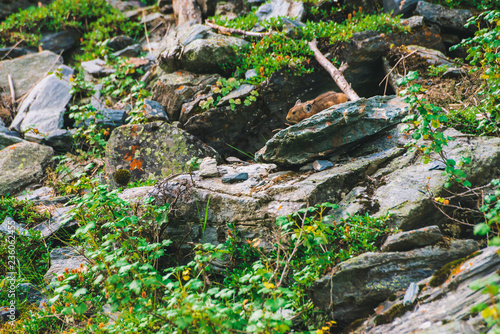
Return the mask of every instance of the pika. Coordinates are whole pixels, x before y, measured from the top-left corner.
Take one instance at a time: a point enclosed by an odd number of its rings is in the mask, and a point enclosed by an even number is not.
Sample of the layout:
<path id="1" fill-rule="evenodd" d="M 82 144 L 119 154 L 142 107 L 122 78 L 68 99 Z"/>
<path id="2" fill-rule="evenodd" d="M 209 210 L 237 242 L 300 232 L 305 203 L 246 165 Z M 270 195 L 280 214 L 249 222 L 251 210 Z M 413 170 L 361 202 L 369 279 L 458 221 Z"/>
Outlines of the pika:
<path id="1" fill-rule="evenodd" d="M 344 103 L 348 101 L 348 97 L 342 93 L 338 93 L 331 91 L 320 95 L 313 100 L 308 101 L 303 103 L 298 99 L 295 106 L 290 109 L 287 115 L 286 120 L 291 123 L 297 123 L 313 115 L 334 105 Z"/>

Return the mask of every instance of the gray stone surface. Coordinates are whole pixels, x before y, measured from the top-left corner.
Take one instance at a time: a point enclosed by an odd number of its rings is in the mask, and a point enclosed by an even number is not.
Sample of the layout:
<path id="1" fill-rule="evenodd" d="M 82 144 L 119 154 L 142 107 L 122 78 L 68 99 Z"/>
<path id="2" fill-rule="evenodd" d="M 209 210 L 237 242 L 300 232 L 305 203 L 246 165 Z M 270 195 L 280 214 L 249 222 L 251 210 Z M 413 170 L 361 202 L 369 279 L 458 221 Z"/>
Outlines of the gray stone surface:
<path id="1" fill-rule="evenodd" d="M 418 2 L 418 0 L 383 0 L 383 8 L 385 13 L 390 13 L 391 11 L 394 15 L 398 15 L 402 14 L 404 15 L 409 14 L 415 9 Z"/>
<path id="2" fill-rule="evenodd" d="M 52 214 L 50 220 L 42 223 L 33 228 L 35 230 L 40 231 L 42 236 L 46 238 L 56 234 L 62 235 L 65 237 L 71 235 L 71 232 L 78 228 L 76 221 L 71 221 L 67 213 L 71 211 L 75 206 L 67 206 L 69 207 L 56 208 Z"/>
<path id="3" fill-rule="evenodd" d="M 0 150 L 4 149 L 6 147 L 14 144 L 19 143 L 23 141 L 23 139 L 16 136 L 13 136 L 8 134 L 4 132 L 0 132 Z"/>
<path id="4" fill-rule="evenodd" d="M 142 51 L 142 46 L 139 44 L 135 44 L 133 45 L 127 46 L 127 47 L 121 50 L 114 52 L 113 55 L 117 57 L 138 57 Z"/>
<path id="5" fill-rule="evenodd" d="M 389 236 L 386 241 L 381 247 L 381 251 L 387 252 L 400 251 L 405 251 L 423 247 L 436 244 L 438 242 L 443 240 L 443 236 L 438 226 L 433 226 L 425 227 L 420 229 L 397 233 Z"/>
<path id="6" fill-rule="evenodd" d="M 41 42 L 40 40 L 40 45 L 43 50 L 48 50 L 58 54 L 64 51 L 68 51 L 78 42 L 80 37 L 80 33 L 76 30 L 70 29 L 71 30 L 66 30 L 54 33 L 48 34 L 42 37 Z"/>
<path id="7" fill-rule="evenodd" d="M 259 21 L 262 21 L 281 16 L 297 19 L 302 22 L 306 14 L 306 11 L 304 7 L 304 3 L 300 1 L 288 0 L 272 0 L 272 1 L 262 5 L 259 7 L 255 14 L 259 19 Z"/>
<path id="8" fill-rule="evenodd" d="M 45 168 L 50 161 L 54 153 L 53 148 L 25 141 L 20 143 L 9 146 L 0 151 L 0 196 L 4 196 L 8 193 L 12 195 L 21 190 L 26 186 L 39 180 L 43 175 Z"/>
<path id="9" fill-rule="evenodd" d="M 200 165 L 200 169 L 199 173 L 200 177 L 207 178 L 214 177 L 218 176 L 217 163 L 216 159 L 209 157 L 205 157 L 201 163 Z"/>
<path id="10" fill-rule="evenodd" d="M 331 274 L 326 275 L 314 283 L 309 292 L 315 306 L 326 312 L 332 312 L 333 319 L 342 326 L 371 313 L 375 307 L 394 293 L 405 288 L 412 282 L 420 281 L 432 275 L 434 271 L 452 261 L 469 255 L 478 250 L 478 243 L 472 240 L 455 240 L 447 247 L 427 247 L 405 252 L 377 253 L 366 253 L 341 263 L 334 267 Z"/>
<path id="11" fill-rule="evenodd" d="M 46 77 L 36 85 L 23 102 L 19 108 L 18 112 L 11 125 L 11 128 L 24 133 L 27 138 L 40 142 L 46 137 L 63 128 L 64 122 L 63 116 L 66 111 L 66 107 L 71 98 L 70 91 L 71 87 L 69 77 L 73 74 L 74 70 L 62 64 L 59 69 L 62 74 L 62 78 L 60 78 L 54 73 Z M 61 135 L 59 132 L 54 135 Z M 37 131 L 29 131 L 31 129 Z"/>
<path id="12" fill-rule="evenodd" d="M 325 160 L 315 160 L 313 163 L 313 169 L 317 171 L 321 171 L 331 167 L 333 167 L 333 163 L 331 161 Z"/>
<path id="13" fill-rule="evenodd" d="M 167 115 L 164 110 L 163 106 L 159 103 L 155 101 L 147 99 L 145 99 L 144 102 L 144 107 L 145 115 L 144 115 L 148 121 L 169 121 L 169 119 Z"/>
<path id="14" fill-rule="evenodd" d="M 4 234 L 5 235 L 19 235 L 19 234 L 23 235 L 27 233 L 27 230 L 25 229 L 12 218 L 10 217 L 5 217 L 4 221 L 3 222 L 0 226 L 0 232 Z"/>
<path id="15" fill-rule="evenodd" d="M 201 158 L 207 156 L 218 157 L 217 153 L 211 148 L 183 130 L 166 123 L 154 122 L 141 125 L 127 125 L 116 128 L 112 133 L 106 148 L 106 170 L 108 177 L 112 177 L 119 168 L 129 169 L 131 173 L 131 182 L 138 180 L 146 180 L 150 178 L 158 180 L 172 173 L 187 172 L 185 163 L 193 157 Z"/>
<path id="16" fill-rule="evenodd" d="M 95 59 L 93 60 L 80 63 L 82 67 L 86 73 L 94 77 L 100 77 L 108 75 L 115 72 L 115 70 L 107 66 L 105 61 L 100 59 Z"/>
<path id="17" fill-rule="evenodd" d="M 407 106 L 402 99 L 390 96 L 384 97 L 377 96 L 369 99 L 363 99 L 353 102 L 348 102 L 341 105 L 336 105 L 279 132 L 260 150 L 256 154 L 256 161 L 276 163 L 282 165 L 297 165 L 304 164 L 317 158 L 336 153 L 344 153 L 352 149 L 353 145 L 370 139 L 371 136 L 381 132 L 400 122 L 407 113 Z"/>
<path id="18" fill-rule="evenodd" d="M 226 175 L 221 179 L 222 183 L 231 184 L 232 184 L 245 181 L 248 179 L 248 173 L 240 173 L 236 174 L 232 174 Z"/>
<path id="19" fill-rule="evenodd" d="M 221 64 L 228 61 L 227 59 L 236 56 L 234 49 L 235 46 L 242 46 L 248 43 L 239 38 L 217 34 L 207 30 L 206 26 L 196 24 L 189 27 L 184 26 L 180 26 L 172 30 L 170 34 L 166 36 L 165 46 L 159 57 L 159 65 L 165 72 L 169 73 L 179 69 L 183 69 L 195 73 L 215 73 L 222 72 Z"/>
<path id="20" fill-rule="evenodd" d="M 87 266 L 87 261 L 85 257 L 81 255 L 73 249 L 69 247 L 63 248 L 57 248 L 52 250 L 50 254 L 50 267 L 44 277 L 47 282 L 51 282 L 58 275 L 64 273 L 66 267 L 68 270 L 80 268 L 80 265 Z"/>
<path id="21" fill-rule="evenodd" d="M 491 326 L 487 325 L 480 314 L 470 312 L 471 308 L 480 303 L 491 305 L 491 299 L 489 294 L 482 293 L 481 289 L 477 290 L 471 288 L 472 284 L 484 281 L 489 281 L 495 284 L 500 284 L 499 276 L 495 272 L 500 266 L 500 258 L 499 254 L 500 248 L 496 247 L 489 247 L 478 252 L 476 256 L 462 263 L 455 272 L 442 286 L 433 288 L 428 285 L 429 278 L 417 283 L 424 288 L 418 295 L 416 308 L 403 309 L 395 316 L 391 316 L 391 311 L 401 306 L 403 302 L 402 296 L 392 302 L 387 301 L 377 307 L 378 315 L 373 315 L 358 328 L 350 333 L 363 334 L 390 334 L 395 333 L 402 334 L 419 333 L 424 334 L 491 333 Z M 374 323 L 378 316 L 378 326 Z M 387 321 L 381 321 L 385 316 Z"/>
<path id="22" fill-rule="evenodd" d="M 53 71 L 60 65 L 62 64 L 62 58 L 50 51 L 42 51 L 44 52 L 29 54 L 22 57 L 10 60 L 5 60 L 0 62 L 0 86 L 3 90 L 2 94 L 4 98 L 10 98 L 10 90 L 8 80 L 8 75 L 12 75 L 16 94 L 16 98 L 20 97 L 28 92 L 41 80 L 46 76 L 48 72 Z"/>
<path id="23" fill-rule="evenodd" d="M 424 17 L 426 22 L 437 25 L 447 32 L 472 32 L 476 30 L 475 24 L 468 28 L 463 27 L 467 22 L 467 20 L 473 16 L 471 11 L 464 9 L 452 9 L 436 4 L 429 3 L 424 1 L 419 1 L 416 8 L 415 13 Z"/>

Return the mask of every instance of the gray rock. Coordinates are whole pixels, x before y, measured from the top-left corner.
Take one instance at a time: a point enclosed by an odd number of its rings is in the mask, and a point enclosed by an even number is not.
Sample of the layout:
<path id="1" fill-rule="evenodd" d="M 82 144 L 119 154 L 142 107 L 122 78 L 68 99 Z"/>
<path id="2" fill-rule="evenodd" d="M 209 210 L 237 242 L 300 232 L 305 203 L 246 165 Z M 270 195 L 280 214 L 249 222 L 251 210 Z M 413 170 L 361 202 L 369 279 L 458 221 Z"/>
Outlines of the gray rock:
<path id="1" fill-rule="evenodd" d="M 45 297 L 40 288 L 30 283 L 22 283 L 18 285 L 17 289 L 18 295 L 20 300 L 26 300 L 28 303 L 33 304 L 39 304 Z"/>
<path id="2" fill-rule="evenodd" d="M 45 136 L 49 136 L 55 131 L 62 130 L 64 123 L 63 115 L 66 111 L 66 107 L 71 98 L 70 92 L 71 86 L 68 79 L 74 73 L 74 70 L 62 64 L 58 70 L 62 75 L 61 79 L 54 73 L 44 78 L 41 82 L 36 85 L 23 102 L 19 108 L 18 112 L 11 125 L 11 128 L 21 132 L 26 132 L 25 136 L 29 136 L 29 139 L 41 142 Z M 31 131 L 28 134 L 29 129 L 37 129 L 36 133 Z M 54 135 L 61 135 L 59 133 Z"/>
<path id="3" fill-rule="evenodd" d="M 68 51 L 79 41 L 80 35 L 77 30 L 69 29 L 71 30 L 66 30 L 50 34 L 43 36 L 40 42 L 40 45 L 43 50 L 48 50 L 58 54 L 64 51 Z"/>
<path id="4" fill-rule="evenodd" d="M 403 296 L 392 302 L 387 301 L 377 307 L 378 315 L 373 315 L 352 333 L 362 334 L 390 334 L 395 333 L 406 334 L 415 333 L 430 334 L 483 333 L 490 332 L 491 327 L 487 325 L 480 314 L 471 312 L 472 307 L 481 303 L 491 306 L 491 295 L 483 293 L 480 289 L 471 289 L 472 285 L 482 281 L 488 281 L 492 284 L 500 284 L 499 275 L 494 273 L 500 267 L 500 259 L 498 255 L 499 247 L 488 247 L 477 253 L 477 255 L 461 264 L 454 274 L 440 287 L 433 288 L 428 285 L 429 279 L 418 282 L 418 286 L 424 287 L 418 297 L 418 305 L 415 309 L 399 307 L 403 304 Z M 402 310 L 395 315 L 393 311 L 398 309 Z"/>
<path id="5" fill-rule="evenodd" d="M 138 57 L 142 51 L 142 46 L 139 44 L 133 44 L 135 45 L 128 46 L 125 48 L 120 50 L 113 53 L 114 56 L 119 57 Z"/>
<path id="6" fill-rule="evenodd" d="M 100 59 L 95 59 L 90 61 L 82 62 L 81 65 L 85 72 L 90 75 L 97 78 L 99 77 L 106 76 L 115 72 L 115 70 L 107 66 L 105 61 Z"/>
<path id="7" fill-rule="evenodd" d="M 233 174 L 224 176 L 221 180 L 223 184 L 224 183 L 231 184 L 246 181 L 248 178 L 248 173 L 240 173 L 236 174 Z"/>
<path id="8" fill-rule="evenodd" d="M 126 47 L 131 46 L 134 42 L 134 41 L 131 37 L 123 35 L 118 35 L 120 36 L 115 36 L 110 39 L 107 43 L 107 46 L 114 52 L 125 49 Z"/>
<path id="9" fill-rule="evenodd" d="M 50 187 L 42 187 L 32 191 L 30 191 L 26 194 L 21 195 L 16 197 L 17 200 L 22 201 L 24 200 L 29 201 L 37 200 L 43 197 L 49 196 L 54 193 L 54 189 Z"/>
<path id="10" fill-rule="evenodd" d="M 16 136 L 10 135 L 4 132 L 0 132 L 0 150 L 1 150 L 11 145 L 22 142 L 23 141 L 22 138 L 20 138 Z"/>
<path id="11" fill-rule="evenodd" d="M 409 14 L 415 9 L 417 4 L 419 0 L 384 0 L 383 3 L 383 8 L 385 13 L 390 13 L 391 11 L 394 15 L 398 15 L 402 14 L 404 15 Z"/>
<path id="12" fill-rule="evenodd" d="M 195 73 L 223 73 L 221 66 L 228 59 L 236 56 L 234 49 L 236 47 L 240 47 L 248 43 L 242 39 L 234 37 L 217 34 L 207 30 L 206 26 L 196 24 L 190 27 L 180 26 L 173 30 L 170 34 L 166 36 L 166 45 L 159 57 L 159 65 L 165 72 L 169 73 L 179 69 L 183 69 Z"/>
<path id="13" fill-rule="evenodd" d="M 448 32 L 467 32 L 471 33 L 477 29 L 474 25 L 468 28 L 463 27 L 467 22 L 467 20 L 473 16 L 471 11 L 464 9 L 451 9 L 437 4 L 433 4 L 423 1 L 419 1 L 416 8 L 415 13 L 424 17 L 425 21 L 438 26 Z"/>
<path id="14" fill-rule="evenodd" d="M 131 171 L 131 182 L 137 180 L 160 179 L 172 173 L 187 172 L 185 163 L 193 157 L 218 157 L 217 153 L 211 148 L 179 128 L 165 123 L 153 122 L 142 125 L 127 125 L 116 128 L 112 133 L 106 148 L 106 170 L 108 175 L 112 176 L 118 169 L 123 168 Z"/>
<path id="15" fill-rule="evenodd" d="M 115 128 L 124 124 L 127 117 L 127 114 L 125 110 L 121 110 L 106 108 L 98 110 L 98 114 L 102 116 L 98 119 L 96 123 L 101 125 L 104 127 Z M 92 118 L 88 118 L 86 122 L 91 122 Z"/>
<path id="16" fill-rule="evenodd" d="M 27 234 L 27 230 L 25 229 L 12 218 L 10 217 L 5 217 L 4 221 L 3 222 L 0 226 L 0 232 L 4 234 L 5 235 L 23 235 Z"/>
<path id="17" fill-rule="evenodd" d="M 152 98 L 163 106 L 168 116 L 169 120 L 174 121 L 179 120 L 182 108 L 184 103 L 194 97 L 197 92 L 204 90 L 208 87 L 216 83 L 219 76 L 215 75 L 198 75 L 183 71 L 177 71 L 173 73 L 160 73 L 159 78 L 154 86 Z"/>
<path id="18" fill-rule="evenodd" d="M 390 221 L 393 226 L 405 231 L 416 229 L 427 226 L 434 225 L 442 219 L 442 213 L 429 201 L 429 197 L 447 197 L 450 191 L 459 191 L 458 185 L 453 182 L 451 188 L 445 190 L 444 185 L 447 180 L 445 175 L 440 170 L 429 170 L 429 165 L 422 162 L 411 153 L 395 159 L 385 167 L 378 170 L 372 177 L 377 178 L 387 174 L 386 183 L 374 190 L 372 200 L 379 203 L 378 213 L 383 214 L 389 211 L 391 215 Z M 448 158 L 458 161 L 463 157 L 473 157 L 472 162 L 464 167 L 464 171 L 467 175 L 467 179 L 474 185 L 480 186 L 489 183 L 494 176 L 494 166 L 500 165 L 500 139 L 481 137 L 462 138 L 460 133 L 452 129 L 444 131 L 445 136 L 455 137 L 455 141 L 450 141 L 446 150 Z M 438 160 L 438 156 L 431 156 L 431 158 Z M 413 158 L 416 162 L 410 163 Z"/>
<path id="19" fill-rule="evenodd" d="M 12 59 L 20 57 L 34 52 L 23 48 L 5 47 L 7 48 L 0 48 L 0 59 Z"/>
<path id="20" fill-rule="evenodd" d="M 244 84 L 232 91 L 227 95 L 221 98 L 222 99 L 218 102 L 217 106 L 221 106 L 225 104 L 227 105 L 231 99 L 235 99 L 245 97 L 249 95 L 251 91 L 253 91 L 256 87 L 252 85 L 246 84 Z"/>
<path id="21" fill-rule="evenodd" d="M 169 121 L 169 119 L 163 108 L 163 106 L 159 103 L 155 101 L 147 99 L 145 99 L 144 102 L 144 107 L 145 115 L 144 115 L 148 121 Z"/>
<path id="22" fill-rule="evenodd" d="M 331 311 L 334 320 L 342 326 L 373 312 L 374 307 L 394 293 L 405 288 L 412 282 L 419 281 L 432 275 L 433 272 L 451 261 L 464 257 L 478 250 L 478 243 L 472 240 L 456 240 L 451 242 L 450 246 L 444 248 L 431 246 L 406 252 L 376 253 L 366 253 L 341 263 L 334 268 L 331 274 L 325 276 L 314 283 L 309 292 L 315 306 L 324 311 Z"/>
<path id="23" fill-rule="evenodd" d="M 80 255 L 80 253 L 69 247 L 63 248 L 57 248 L 52 250 L 50 254 L 50 263 L 51 265 L 44 277 L 47 282 L 51 282 L 58 275 L 63 273 L 67 267 L 68 270 L 81 268 L 81 265 L 85 266 L 89 263 L 84 256 Z"/>
<path id="24" fill-rule="evenodd" d="M 383 97 L 378 96 L 368 99 L 363 99 L 334 106 L 279 132 L 260 150 L 256 154 L 256 160 L 263 162 L 270 162 L 285 165 L 299 165 L 326 155 L 336 153 L 345 153 L 357 143 L 367 140 L 370 136 L 381 132 L 400 122 L 406 114 L 408 108 L 402 99 L 389 96 Z"/>
<path id="25" fill-rule="evenodd" d="M 262 5 L 261 5 L 255 14 L 259 19 L 259 21 L 263 21 L 280 16 L 296 18 L 300 21 L 302 21 L 306 15 L 306 11 L 303 3 L 299 1 L 287 0 L 274 0 L 270 2 Z"/>
<path id="26" fill-rule="evenodd" d="M 199 173 L 200 177 L 207 178 L 213 177 L 217 177 L 218 176 L 217 163 L 216 159 L 208 157 L 205 157 L 200 165 L 200 169 Z"/>
<path id="27" fill-rule="evenodd" d="M 42 236 L 46 238 L 56 234 L 71 235 L 71 231 L 72 232 L 78 228 L 78 222 L 70 220 L 67 214 L 69 212 L 75 207 L 73 206 L 67 206 L 69 207 L 56 208 L 52 214 L 50 220 L 42 223 L 32 228 L 37 231 L 40 231 Z"/>
<path id="28" fill-rule="evenodd" d="M 333 167 L 333 163 L 331 161 L 325 160 L 315 160 L 313 164 L 313 169 L 317 171 L 321 171 L 331 167 Z"/>
<path id="29" fill-rule="evenodd" d="M 436 244 L 438 242 L 443 240 L 443 236 L 438 226 L 433 226 L 425 227 L 420 229 L 403 232 L 398 233 L 393 235 L 390 235 L 384 244 L 381 248 L 381 251 L 386 252 L 402 251 L 406 251 Z"/>
<path id="30" fill-rule="evenodd" d="M 0 61 L 0 86 L 3 92 L 2 94 L 3 98 L 10 98 L 10 90 L 8 80 L 8 75 L 11 75 L 13 79 L 16 97 L 20 97 L 28 92 L 41 80 L 46 76 L 48 72 L 53 71 L 60 65 L 62 64 L 62 58 L 50 51 L 42 51 L 42 52 L 30 54 L 16 59 Z"/>
<path id="31" fill-rule="evenodd" d="M 405 306 L 414 304 L 418 296 L 419 290 L 419 288 L 417 284 L 413 282 L 411 282 L 408 288 L 405 293 L 403 300 L 403 305 Z"/>
<path id="32" fill-rule="evenodd" d="M 139 202 L 144 199 L 149 197 L 148 194 L 153 188 L 153 186 L 141 186 L 143 187 L 128 188 L 124 189 L 120 194 L 118 194 L 119 198 L 128 202 L 133 203 Z"/>
<path id="33" fill-rule="evenodd" d="M 0 323 L 3 322 L 7 322 L 14 321 L 19 318 L 20 314 L 19 310 L 17 308 L 5 306 L 6 307 L 0 306 Z"/>
<path id="34" fill-rule="evenodd" d="M 53 148 L 25 141 L 20 143 L 9 146 L 0 151 L 0 196 L 4 196 L 9 193 L 14 194 L 18 191 L 22 190 L 25 186 L 38 181 L 43 175 L 45 168 L 50 161 L 54 153 Z"/>

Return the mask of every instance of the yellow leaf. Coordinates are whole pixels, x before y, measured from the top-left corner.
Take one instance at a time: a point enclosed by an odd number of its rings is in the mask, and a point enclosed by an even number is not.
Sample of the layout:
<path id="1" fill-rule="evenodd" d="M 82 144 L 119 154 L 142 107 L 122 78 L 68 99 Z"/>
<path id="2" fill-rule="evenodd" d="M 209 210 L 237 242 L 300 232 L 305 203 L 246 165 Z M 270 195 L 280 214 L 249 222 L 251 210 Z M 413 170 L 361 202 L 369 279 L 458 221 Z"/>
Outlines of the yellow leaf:
<path id="1" fill-rule="evenodd" d="M 439 120 L 432 120 L 431 122 L 431 126 L 433 126 L 435 128 L 441 127 L 439 126 L 441 125 Z"/>
<path id="2" fill-rule="evenodd" d="M 263 284 L 266 289 L 273 289 L 275 286 L 273 283 L 265 282 Z"/>

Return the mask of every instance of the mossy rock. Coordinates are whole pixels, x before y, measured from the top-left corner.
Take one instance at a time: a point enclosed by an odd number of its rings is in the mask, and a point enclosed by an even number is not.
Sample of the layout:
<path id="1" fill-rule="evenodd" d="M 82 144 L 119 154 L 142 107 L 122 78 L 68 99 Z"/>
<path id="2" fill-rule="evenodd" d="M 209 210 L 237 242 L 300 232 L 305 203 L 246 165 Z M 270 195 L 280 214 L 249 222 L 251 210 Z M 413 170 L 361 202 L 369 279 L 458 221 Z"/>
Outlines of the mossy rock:
<path id="1" fill-rule="evenodd" d="M 185 165 L 187 161 L 194 157 L 200 158 L 209 157 L 219 159 L 217 152 L 213 149 L 185 131 L 166 123 L 155 122 L 142 125 L 125 125 L 117 128 L 113 131 L 106 148 L 106 174 L 108 178 L 119 176 L 119 182 L 125 182 L 126 173 L 118 171 L 122 169 L 130 172 L 130 178 L 126 183 L 139 180 L 144 181 L 148 179 L 159 180 L 169 175 L 188 171 Z"/>

